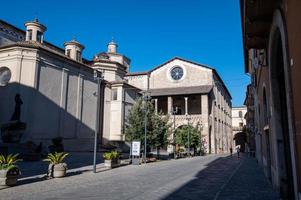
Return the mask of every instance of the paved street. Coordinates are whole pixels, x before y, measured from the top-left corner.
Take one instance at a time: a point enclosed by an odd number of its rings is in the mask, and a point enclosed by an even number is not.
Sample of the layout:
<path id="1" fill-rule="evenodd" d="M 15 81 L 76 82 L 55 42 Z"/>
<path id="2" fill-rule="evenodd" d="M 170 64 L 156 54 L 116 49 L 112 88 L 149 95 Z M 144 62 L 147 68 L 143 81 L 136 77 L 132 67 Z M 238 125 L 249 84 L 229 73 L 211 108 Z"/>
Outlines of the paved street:
<path id="1" fill-rule="evenodd" d="M 94 174 L 89 171 L 79 174 L 74 174 L 64 178 L 39 181 L 2 190 L 0 190 L 0 199 L 10 200 L 11 199 L 114 199 L 162 199 L 166 200 L 173 199 L 272 199 L 278 199 L 278 197 L 264 177 L 262 171 L 258 166 L 254 158 L 241 158 L 211 155 L 210 156 L 189 158 L 184 159 L 158 162 L 140 166 L 126 166 L 115 169 Z"/>

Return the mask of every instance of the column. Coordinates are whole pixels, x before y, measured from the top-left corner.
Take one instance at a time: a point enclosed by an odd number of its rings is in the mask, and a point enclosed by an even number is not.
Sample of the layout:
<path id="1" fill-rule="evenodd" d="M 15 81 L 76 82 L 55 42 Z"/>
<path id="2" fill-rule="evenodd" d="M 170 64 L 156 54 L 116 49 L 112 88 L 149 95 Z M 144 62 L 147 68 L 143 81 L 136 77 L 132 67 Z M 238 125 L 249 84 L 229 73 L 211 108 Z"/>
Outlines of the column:
<path id="1" fill-rule="evenodd" d="M 188 97 L 184 97 L 185 101 L 185 115 L 188 115 Z"/>
<path id="2" fill-rule="evenodd" d="M 167 107 L 168 114 L 172 115 L 173 113 L 173 101 L 172 97 L 168 96 L 168 106 L 167 104 L 168 108 Z"/>
<path id="3" fill-rule="evenodd" d="M 210 141 L 209 134 L 209 114 L 208 109 L 209 111 L 208 95 L 206 94 L 201 96 L 201 102 L 202 118 L 202 126 L 203 124 L 202 135 L 206 140 L 206 151 L 208 154 L 209 150 L 209 139 Z"/>
<path id="4" fill-rule="evenodd" d="M 63 136 L 64 134 L 64 129 L 65 117 L 66 107 L 68 83 L 68 74 L 69 70 L 65 68 L 62 69 L 61 82 L 61 88 L 60 101 L 60 107 L 59 124 L 59 131 L 58 136 Z"/>
<path id="5" fill-rule="evenodd" d="M 167 101 L 168 99 L 167 105 L 168 103 L 167 107 L 168 105 L 167 111 L 169 112 L 166 112 L 170 115 L 173 115 L 173 100 L 171 96 L 168 96 L 168 97 Z M 167 148 L 168 153 L 173 153 L 174 151 L 174 146 L 171 144 L 169 144 Z M 173 140 L 174 139 L 174 135 L 172 133 L 169 137 L 170 140 Z M 175 128 L 173 127 L 172 126 L 172 131 L 174 131 L 173 129 Z M 173 120 L 175 119 L 173 118 L 172 118 Z M 171 122 L 174 123 L 174 121 Z"/>
<path id="6" fill-rule="evenodd" d="M 155 112 L 157 115 L 158 111 L 158 99 L 154 99 L 155 103 Z"/>

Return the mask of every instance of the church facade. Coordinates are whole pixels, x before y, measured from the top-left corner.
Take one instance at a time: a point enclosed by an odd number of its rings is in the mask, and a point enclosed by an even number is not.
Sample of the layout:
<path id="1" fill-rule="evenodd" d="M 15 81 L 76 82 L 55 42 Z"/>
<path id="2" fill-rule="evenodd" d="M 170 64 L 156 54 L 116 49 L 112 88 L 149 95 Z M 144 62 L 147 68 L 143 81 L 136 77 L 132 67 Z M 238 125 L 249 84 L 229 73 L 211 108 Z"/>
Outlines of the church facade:
<path id="1" fill-rule="evenodd" d="M 141 73 L 128 73 L 126 77 L 128 83 L 137 87 L 144 91 L 147 91 L 153 100 L 156 111 L 170 116 L 170 122 L 174 124 L 176 128 L 189 124 L 195 126 L 199 123 L 201 130 L 202 138 L 208 153 L 215 153 L 226 152 L 232 144 L 231 111 L 231 96 L 219 75 L 213 68 L 177 57 L 176 57 L 148 71 Z M 172 146 L 168 149 L 173 152 Z"/>
<path id="2" fill-rule="evenodd" d="M 218 153 L 228 151 L 232 143 L 231 112 L 231 96 L 225 85 L 215 69 L 207 66 L 176 57 L 146 72 L 136 73 L 130 73 L 130 59 L 123 55 L 118 53 L 116 43 L 112 41 L 108 45 L 107 51 L 95 54 L 94 58 L 90 60 L 82 58 L 82 53 L 85 47 L 75 40 L 64 42 L 64 48 L 58 47 L 44 40 L 44 33 L 47 28 L 36 20 L 25 23 L 26 32 L 4 21 L 0 21 L 0 79 L 5 82 L 0 87 L 0 124 L 9 121 L 14 109 L 14 96 L 19 94 L 23 102 L 20 120 L 26 123 L 27 127 L 22 141 L 42 142 L 47 145 L 55 137 L 61 136 L 67 151 L 87 151 L 92 150 L 95 133 L 99 136 L 99 142 L 102 146 L 111 145 L 122 147 L 125 140 L 125 126 L 128 113 L 138 97 L 147 92 L 152 98 L 156 111 L 166 115 L 170 115 L 170 119 L 176 128 L 189 123 L 194 125 L 199 124 L 208 153 Z M 102 77 L 100 85 L 96 77 Z M 173 151 L 172 147 L 168 147 L 168 151 Z"/>

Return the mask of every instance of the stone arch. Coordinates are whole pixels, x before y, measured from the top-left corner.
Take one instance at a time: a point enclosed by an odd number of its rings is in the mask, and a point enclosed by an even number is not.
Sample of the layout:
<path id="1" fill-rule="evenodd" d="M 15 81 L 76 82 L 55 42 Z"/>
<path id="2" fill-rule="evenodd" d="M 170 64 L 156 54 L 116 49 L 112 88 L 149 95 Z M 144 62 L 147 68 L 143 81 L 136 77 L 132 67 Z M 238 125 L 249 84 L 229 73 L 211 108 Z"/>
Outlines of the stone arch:
<path id="1" fill-rule="evenodd" d="M 235 142 L 235 146 L 240 146 L 240 150 L 241 152 L 245 152 L 245 144 L 247 140 L 247 134 L 244 132 L 237 132 L 236 134 L 235 132 L 233 139 Z"/>
<path id="2" fill-rule="evenodd" d="M 281 195 L 284 199 L 289 199 L 293 198 L 294 188 L 296 192 L 296 182 L 295 157 L 292 116 L 291 88 L 290 83 L 290 72 L 288 62 L 288 48 L 286 28 L 284 22 L 281 12 L 282 11 L 276 10 L 274 14 L 273 21 L 270 31 L 268 50 L 269 71 L 270 81 L 270 87 L 271 117 L 271 129 L 273 145 L 277 156 L 276 162 L 277 170 L 279 176 L 276 178 L 278 183 Z"/>

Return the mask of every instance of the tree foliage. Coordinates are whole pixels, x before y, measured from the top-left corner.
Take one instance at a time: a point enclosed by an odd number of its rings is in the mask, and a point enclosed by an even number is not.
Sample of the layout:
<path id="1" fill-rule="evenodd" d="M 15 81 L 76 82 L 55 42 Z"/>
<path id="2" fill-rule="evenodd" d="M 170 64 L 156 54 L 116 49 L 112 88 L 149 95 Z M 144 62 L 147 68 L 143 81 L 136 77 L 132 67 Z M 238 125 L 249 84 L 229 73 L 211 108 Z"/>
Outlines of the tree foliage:
<path id="1" fill-rule="evenodd" d="M 164 116 L 155 112 L 153 104 L 150 101 L 146 102 L 139 98 L 136 102 L 132 108 L 127 118 L 125 133 L 126 133 L 126 140 L 131 142 L 135 140 L 140 141 L 142 145 L 144 144 L 145 122 L 145 112 L 147 115 L 147 143 L 148 147 L 155 148 L 159 148 L 164 146 L 167 144 L 168 132 L 170 125 L 168 122 L 168 116 Z"/>
<path id="2" fill-rule="evenodd" d="M 176 144 L 177 144 L 183 147 L 188 148 L 190 142 L 190 148 L 196 149 L 200 148 L 201 151 L 204 151 L 204 145 L 202 141 L 201 131 L 199 125 L 199 124 L 195 127 L 194 127 L 191 125 L 185 125 L 180 127 L 176 129 L 175 135 L 176 139 Z"/>

